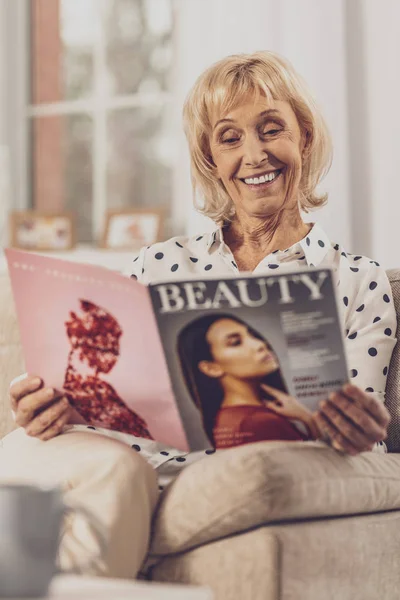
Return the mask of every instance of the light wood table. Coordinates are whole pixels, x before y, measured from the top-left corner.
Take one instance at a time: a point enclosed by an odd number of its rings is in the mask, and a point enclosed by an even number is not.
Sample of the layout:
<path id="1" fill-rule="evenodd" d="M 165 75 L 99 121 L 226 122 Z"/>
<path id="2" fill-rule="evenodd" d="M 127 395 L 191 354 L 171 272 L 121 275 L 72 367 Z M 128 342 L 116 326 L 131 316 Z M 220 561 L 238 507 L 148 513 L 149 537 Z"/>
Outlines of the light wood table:
<path id="1" fill-rule="evenodd" d="M 207 588 L 194 586 L 165 584 L 154 582 L 101 578 L 102 577 L 93 578 L 63 575 L 55 577 L 51 585 L 48 596 L 44 600 L 213 600 L 214 596 L 211 590 Z M 26 598 L 19 600 L 30 600 Z"/>

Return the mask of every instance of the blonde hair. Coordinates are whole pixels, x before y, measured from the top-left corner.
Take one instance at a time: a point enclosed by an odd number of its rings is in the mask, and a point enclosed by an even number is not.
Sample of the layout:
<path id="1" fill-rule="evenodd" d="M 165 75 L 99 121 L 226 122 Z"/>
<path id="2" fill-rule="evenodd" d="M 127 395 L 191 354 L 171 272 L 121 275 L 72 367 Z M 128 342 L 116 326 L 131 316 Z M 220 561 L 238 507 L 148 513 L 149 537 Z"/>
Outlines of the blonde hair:
<path id="1" fill-rule="evenodd" d="M 302 210 L 308 212 L 325 204 L 327 200 L 327 194 L 318 195 L 315 188 L 329 170 L 332 158 L 331 138 L 323 117 L 311 93 L 303 79 L 296 72 L 289 62 L 273 52 L 265 51 L 252 54 L 242 54 L 229 56 L 208 68 L 197 80 L 186 99 L 183 110 L 184 129 L 188 141 L 191 158 L 192 179 L 196 209 L 221 224 L 232 219 L 235 212 L 233 204 L 221 181 L 215 175 L 215 166 L 212 159 L 209 142 L 211 131 L 211 115 L 227 113 L 238 106 L 249 94 L 265 96 L 268 101 L 283 100 L 289 103 L 297 118 L 302 134 L 306 140 L 306 151 L 303 156 L 302 175 L 299 187 L 299 203 Z M 199 188 L 205 198 L 203 204 L 197 203 L 196 192 Z"/>

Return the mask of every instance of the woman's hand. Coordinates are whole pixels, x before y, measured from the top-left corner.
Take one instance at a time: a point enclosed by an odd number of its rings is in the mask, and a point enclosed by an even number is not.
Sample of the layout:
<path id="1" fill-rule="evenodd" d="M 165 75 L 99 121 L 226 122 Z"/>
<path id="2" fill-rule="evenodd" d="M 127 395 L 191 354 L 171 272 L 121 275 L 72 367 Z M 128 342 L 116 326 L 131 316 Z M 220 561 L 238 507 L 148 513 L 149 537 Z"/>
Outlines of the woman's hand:
<path id="1" fill-rule="evenodd" d="M 290 419 L 295 419 L 304 423 L 307 427 L 309 429 L 310 435 L 313 439 L 317 439 L 322 436 L 314 419 L 312 412 L 294 397 L 282 391 L 262 383 L 260 387 L 272 397 L 272 400 L 268 399 L 266 402 L 269 408 L 278 414 Z"/>
<path id="2" fill-rule="evenodd" d="M 61 392 L 56 391 L 52 388 L 46 388 L 42 387 L 42 382 L 39 377 L 29 376 L 28 377 L 16 383 L 10 388 L 11 406 L 15 414 L 16 423 L 23 428 L 28 435 L 44 440 L 48 440 L 60 433 L 69 420 L 71 415 L 72 409 L 66 397 L 63 397 Z"/>
<path id="3" fill-rule="evenodd" d="M 386 438 L 390 415 L 383 403 L 354 385 L 346 384 L 340 391 L 330 394 L 329 399 L 321 403 L 319 411 L 314 415 L 314 419 L 322 433 L 327 435 L 335 449 L 353 455 L 366 451 L 372 450 L 374 444 Z"/>

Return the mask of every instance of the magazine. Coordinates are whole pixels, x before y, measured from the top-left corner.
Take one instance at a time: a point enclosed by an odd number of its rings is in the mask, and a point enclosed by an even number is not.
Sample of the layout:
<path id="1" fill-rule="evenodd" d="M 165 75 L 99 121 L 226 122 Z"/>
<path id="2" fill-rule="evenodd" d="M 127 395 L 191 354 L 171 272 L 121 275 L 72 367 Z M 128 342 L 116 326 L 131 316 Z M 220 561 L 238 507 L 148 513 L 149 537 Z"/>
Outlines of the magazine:
<path id="1" fill-rule="evenodd" d="M 316 438 L 311 417 L 319 403 L 349 380 L 335 290 L 334 273 L 325 267 L 261 275 L 245 274 L 222 279 L 196 278 L 183 281 L 161 281 L 148 286 L 103 267 L 77 263 L 7 248 L 6 253 L 19 324 L 26 370 L 43 378 L 44 384 L 63 391 L 85 423 L 153 439 L 185 451 L 214 447 L 219 449 L 262 440 L 303 440 Z"/>

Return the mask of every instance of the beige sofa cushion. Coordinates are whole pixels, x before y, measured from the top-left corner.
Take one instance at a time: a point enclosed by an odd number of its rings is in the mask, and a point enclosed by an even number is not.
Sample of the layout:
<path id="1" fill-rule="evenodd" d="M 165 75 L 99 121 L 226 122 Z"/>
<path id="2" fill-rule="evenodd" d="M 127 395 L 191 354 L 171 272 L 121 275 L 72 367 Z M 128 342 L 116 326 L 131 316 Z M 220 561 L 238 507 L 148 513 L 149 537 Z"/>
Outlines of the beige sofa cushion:
<path id="1" fill-rule="evenodd" d="M 16 313 L 11 291 L 10 281 L 7 273 L 0 273 L 0 439 L 15 427 L 11 415 L 8 390 L 11 380 L 16 377 L 25 371 L 20 344 L 20 339 L 16 316 Z"/>
<path id="2" fill-rule="evenodd" d="M 214 540 L 264 524 L 281 521 L 385 511 L 400 507 L 400 456 L 393 454 L 364 453 L 356 457 L 343 456 L 320 442 L 261 442 L 219 452 L 187 467 L 166 490 L 157 510 L 154 521 L 154 531 L 151 553 L 155 555 L 164 555 L 183 551 Z"/>

